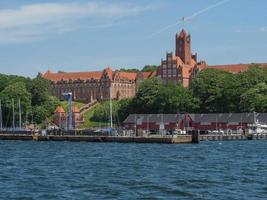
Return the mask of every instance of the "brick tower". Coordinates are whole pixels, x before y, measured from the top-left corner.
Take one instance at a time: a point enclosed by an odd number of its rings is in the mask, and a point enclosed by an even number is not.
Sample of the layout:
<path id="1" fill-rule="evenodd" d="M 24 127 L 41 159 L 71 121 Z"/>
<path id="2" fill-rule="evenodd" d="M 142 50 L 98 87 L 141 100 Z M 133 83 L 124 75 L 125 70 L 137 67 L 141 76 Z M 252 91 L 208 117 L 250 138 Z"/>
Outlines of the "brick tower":
<path id="1" fill-rule="evenodd" d="M 180 57 L 184 64 L 189 65 L 191 64 L 192 55 L 191 50 L 191 38 L 190 33 L 188 36 L 184 29 L 180 32 L 179 36 L 177 33 L 176 36 L 176 56 Z"/>

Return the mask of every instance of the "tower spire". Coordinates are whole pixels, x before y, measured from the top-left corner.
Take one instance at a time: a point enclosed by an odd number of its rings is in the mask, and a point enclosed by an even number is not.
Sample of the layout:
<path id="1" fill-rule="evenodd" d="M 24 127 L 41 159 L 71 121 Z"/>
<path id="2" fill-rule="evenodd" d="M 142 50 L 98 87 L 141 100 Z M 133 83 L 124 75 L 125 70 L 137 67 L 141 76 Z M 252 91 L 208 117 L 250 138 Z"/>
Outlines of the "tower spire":
<path id="1" fill-rule="evenodd" d="M 189 65 L 190 65 L 192 57 L 191 48 L 191 37 L 189 33 L 188 35 L 184 29 L 182 29 L 182 31 L 178 34 L 180 35 L 176 35 L 176 56 L 180 57 L 184 64 Z"/>

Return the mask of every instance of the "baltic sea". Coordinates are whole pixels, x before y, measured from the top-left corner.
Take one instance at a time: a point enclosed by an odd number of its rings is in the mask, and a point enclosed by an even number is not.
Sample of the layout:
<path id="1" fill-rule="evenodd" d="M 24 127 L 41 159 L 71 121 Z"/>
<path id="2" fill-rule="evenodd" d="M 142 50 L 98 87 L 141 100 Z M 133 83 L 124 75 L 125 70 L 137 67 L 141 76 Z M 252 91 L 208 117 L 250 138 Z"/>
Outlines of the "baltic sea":
<path id="1" fill-rule="evenodd" d="M 267 141 L 261 141 L 203 142 L 197 145 L 141 144 L 97 143 L 42 142 L 0 141 L 0 199 L 40 200 L 61 199 L 180 199 L 230 200 L 235 199 L 267 199 Z"/>

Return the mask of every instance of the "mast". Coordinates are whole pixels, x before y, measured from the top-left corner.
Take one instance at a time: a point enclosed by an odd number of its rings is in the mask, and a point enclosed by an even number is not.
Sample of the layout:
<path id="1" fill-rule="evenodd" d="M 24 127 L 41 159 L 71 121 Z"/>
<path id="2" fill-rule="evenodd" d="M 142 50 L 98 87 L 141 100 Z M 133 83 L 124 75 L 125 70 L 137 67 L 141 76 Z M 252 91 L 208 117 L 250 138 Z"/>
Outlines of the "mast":
<path id="1" fill-rule="evenodd" d="M 134 118 L 135 121 L 135 137 L 137 134 L 137 117 L 135 113 L 134 116 L 135 120 Z"/>
<path id="2" fill-rule="evenodd" d="M 218 131 L 218 124 L 217 113 L 216 116 L 216 131 Z"/>
<path id="3" fill-rule="evenodd" d="M 112 112 L 112 103 L 111 90 L 111 84 L 110 86 L 110 92 L 109 90 L 110 98 L 109 96 L 110 104 L 110 127 L 112 131 L 113 125 Z"/>
<path id="4" fill-rule="evenodd" d="M 59 114 L 59 128 L 61 128 L 61 111 Z"/>
<path id="5" fill-rule="evenodd" d="M 2 123 L 3 125 L 2 118 L 2 104 L 0 99 L 0 130 L 2 130 Z"/>
<path id="6" fill-rule="evenodd" d="M 72 125 L 72 94 L 70 91 L 69 96 L 69 130 L 72 130 L 73 126 Z"/>
<path id="7" fill-rule="evenodd" d="M 13 114 L 12 121 L 12 128 L 15 129 L 15 117 L 14 104 L 14 99 L 12 99 L 12 110 Z"/>
<path id="8" fill-rule="evenodd" d="M 22 124 L 22 123 L 21 120 L 22 122 L 21 117 L 21 101 L 19 98 L 19 127 L 21 130 Z"/>
<path id="9" fill-rule="evenodd" d="M 27 118 L 25 120 L 25 124 L 27 128 L 28 124 L 28 112 L 26 110 L 26 114 L 25 118 Z"/>
<path id="10" fill-rule="evenodd" d="M 31 117 L 31 124 L 33 127 L 33 112 L 32 110 Z"/>

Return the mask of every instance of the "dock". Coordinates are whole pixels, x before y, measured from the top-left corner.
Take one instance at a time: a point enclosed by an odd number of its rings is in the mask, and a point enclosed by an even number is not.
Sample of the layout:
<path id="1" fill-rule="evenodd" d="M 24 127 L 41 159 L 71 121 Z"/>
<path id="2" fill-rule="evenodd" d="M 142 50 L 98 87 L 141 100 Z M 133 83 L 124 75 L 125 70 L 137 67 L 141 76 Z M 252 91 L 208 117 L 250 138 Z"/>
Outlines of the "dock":
<path id="1" fill-rule="evenodd" d="M 0 140 L 10 140 L 33 141 L 59 141 L 82 142 L 106 142 L 129 143 L 152 143 L 175 144 L 179 144 L 198 143 L 204 141 L 226 141 L 247 140 L 267 140 L 267 134 L 243 135 L 201 135 L 197 134 L 185 135 L 161 135 L 139 136 L 119 136 L 97 135 L 51 135 L 29 134 L 2 133 L 0 133 Z"/>
<path id="2" fill-rule="evenodd" d="M 72 135 L 50 135 L 44 136 L 40 135 L 12 134 L 0 134 L 0 140 L 12 140 L 33 141 L 60 141 L 81 142 L 107 142 L 128 143 L 158 143 L 173 144 L 192 143 L 192 136 L 190 135 L 184 135 L 172 137 L 173 136 L 84 136 L 76 135 L 78 136 Z"/>

